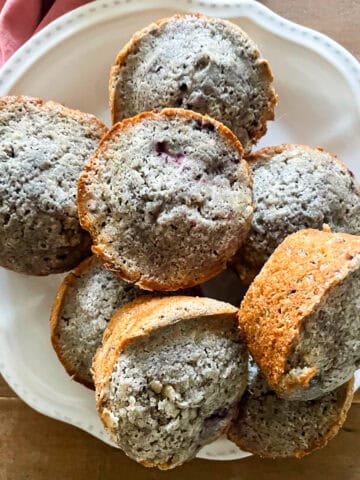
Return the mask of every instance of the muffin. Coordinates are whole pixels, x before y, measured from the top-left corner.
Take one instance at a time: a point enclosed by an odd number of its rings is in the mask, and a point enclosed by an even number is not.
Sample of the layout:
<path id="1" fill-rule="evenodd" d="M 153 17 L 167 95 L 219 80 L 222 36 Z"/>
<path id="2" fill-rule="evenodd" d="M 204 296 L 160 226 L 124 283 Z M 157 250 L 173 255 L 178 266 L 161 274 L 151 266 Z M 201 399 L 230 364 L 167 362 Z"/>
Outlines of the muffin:
<path id="1" fill-rule="evenodd" d="M 332 155 L 320 149 L 299 145 L 281 145 L 281 146 L 265 148 L 247 157 L 253 176 L 253 185 L 255 209 L 249 238 L 238 254 L 235 263 L 241 279 L 244 283 L 250 283 L 277 246 L 290 234 L 302 229 L 310 228 L 321 229 L 325 223 L 335 232 L 342 232 L 360 235 L 360 189 L 352 174 L 342 162 Z"/>
<path id="2" fill-rule="evenodd" d="M 343 385 L 315 400 L 309 401 L 292 401 L 280 398 L 270 388 L 261 372 L 252 361 L 249 366 L 249 383 L 240 403 L 238 416 L 232 423 L 228 436 L 233 441 L 242 449 L 264 457 L 276 458 L 295 457 L 300 458 L 326 445 L 338 432 L 345 421 L 353 396 L 353 379 Z"/>
<path id="3" fill-rule="evenodd" d="M 321 397 L 346 382 L 352 377 L 360 359 L 360 237 L 341 233 L 334 233 L 309 229 L 292 234 L 277 248 L 247 291 L 239 312 L 239 323 L 243 338 L 247 345 L 251 354 L 273 390 L 281 396 L 296 400 L 310 400 Z"/>
<path id="4" fill-rule="evenodd" d="M 137 32 L 119 53 L 112 68 L 110 78 L 110 104 L 114 123 L 142 112 L 167 107 L 174 107 L 192 110 L 211 116 L 229 127 L 239 139 L 245 151 L 249 152 L 253 144 L 266 133 L 266 121 L 274 119 L 274 110 L 277 100 L 272 84 L 273 78 L 268 62 L 262 58 L 257 46 L 238 26 L 223 19 L 206 17 L 199 14 L 186 14 L 160 20 Z"/>
<path id="5" fill-rule="evenodd" d="M 194 457 L 202 446 L 214 440 L 227 430 L 246 385 L 248 360 L 246 350 L 238 335 L 235 307 L 212 299 L 184 297 L 179 296 L 136 300 L 116 313 L 104 335 L 103 345 L 96 354 L 93 365 L 98 411 L 103 424 L 117 445 L 130 457 L 145 466 L 163 469 L 173 468 Z"/>
<path id="6" fill-rule="evenodd" d="M 93 242 L 93 251 L 104 263 L 106 268 L 128 281 L 146 290 L 172 291 L 202 283 L 224 270 L 246 237 L 250 226 L 253 208 L 251 178 L 247 164 L 242 158 L 241 145 L 231 131 L 216 121 L 193 112 L 179 109 L 165 109 L 160 112 L 148 112 L 115 125 L 104 138 L 92 159 L 86 164 L 84 173 L 80 176 L 78 192 L 79 214 L 81 225 L 90 232 Z"/>
<path id="7" fill-rule="evenodd" d="M 72 272 L 65 278 L 58 291 L 51 311 L 51 341 L 59 359 L 70 376 L 76 381 L 83 384 L 89 388 L 94 388 L 93 380 L 91 371 L 92 359 L 101 343 L 104 331 L 114 313 L 121 307 L 138 297 L 148 293 L 131 284 L 116 277 L 104 268 L 95 255 L 85 260 Z M 195 288 L 180 292 L 185 295 L 201 295 L 201 288 Z"/>
<path id="8" fill-rule="evenodd" d="M 84 258 L 89 255 L 91 242 L 88 234 L 81 229 L 78 218 L 76 199 L 77 180 L 85 161 L 96 149 L 100 139 L 106 131 L 105 125 L 94 116 L 66 108 L 57 103 L 24 96 L 0 97 L 0 266 L 25 274 L 42 275 L 67 271 L 75 266 Z"/>

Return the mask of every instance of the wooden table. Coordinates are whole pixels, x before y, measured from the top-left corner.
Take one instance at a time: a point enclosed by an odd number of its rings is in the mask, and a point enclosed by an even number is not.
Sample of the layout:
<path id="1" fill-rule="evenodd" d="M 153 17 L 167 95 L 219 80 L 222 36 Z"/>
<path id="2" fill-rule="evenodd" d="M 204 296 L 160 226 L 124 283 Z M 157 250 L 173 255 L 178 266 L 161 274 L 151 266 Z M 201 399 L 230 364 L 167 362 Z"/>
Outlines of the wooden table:
<path id="1" fill-rule="evenodd" d="M 345 425 L 340 433 L 326 448 L 300 460 L 293 459 L 272 461 L 251 457 L 242 461 L 224 462 L 215 462 L 196 460 L 171 472 L 160 472 L 145 469 L 130 460 L 123 454 L 75 428 L 40 415 L 27 406 L 14 394 L 0 377 L 0 480 L 105 480 L 109 479 L 150 480 L 170 478 L 174 480 L 192 479 L 221 480 L 249 480 L 360 480 L 360 395 L 355 399 Z M 359 34 L 360 0 L 268 0 L 263 3 L 287 18 L 316 29 L 329 35 L 341 43 L 360 59 L 360 38 Z"/>

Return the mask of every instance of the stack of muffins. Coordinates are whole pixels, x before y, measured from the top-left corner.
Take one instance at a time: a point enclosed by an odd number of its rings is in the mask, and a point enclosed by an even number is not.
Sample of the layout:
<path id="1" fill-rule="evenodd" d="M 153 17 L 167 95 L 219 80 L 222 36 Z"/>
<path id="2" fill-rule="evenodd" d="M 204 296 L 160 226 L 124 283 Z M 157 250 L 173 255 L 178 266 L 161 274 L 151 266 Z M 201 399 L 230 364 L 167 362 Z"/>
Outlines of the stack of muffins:
<path id="1" fill-rule="evenodd" d="M 61 362 L 73 379 L 96 391 L 97 409 L 105 428 L 125 454 L 144 465 L 171 469 L 194 457 L 200 448 L 224 434 L 243 449 L 270 458 L 304 455 L 326 444 L 341 428 L 353 396 L 353 375 L 360 361 L 360 190 L 351 172 L 336 157 L 318 148 L 300 145 L 282 145 L 251 152 L 258 139 L 265 134 L 267 120 L 273 120 L 277 101 L 270 66 L 251 39 L 238 27 L 225 20 L 197 15 L 178 15 L 157 22 L 136 33 L 118 55 L 110 75 L 110 103 L 113 125 L 109 132 L 99 119 L 55 103 L 27 97 L 3 97 L 0 102 L 0 265 L 29 275 L 45 275 L 72 270 L 60 286 L 51 311 L 51 341 Z M 201 284 L 228 268 L 234 269 L 248 289 L 239 307 L 203 296 Z"/>

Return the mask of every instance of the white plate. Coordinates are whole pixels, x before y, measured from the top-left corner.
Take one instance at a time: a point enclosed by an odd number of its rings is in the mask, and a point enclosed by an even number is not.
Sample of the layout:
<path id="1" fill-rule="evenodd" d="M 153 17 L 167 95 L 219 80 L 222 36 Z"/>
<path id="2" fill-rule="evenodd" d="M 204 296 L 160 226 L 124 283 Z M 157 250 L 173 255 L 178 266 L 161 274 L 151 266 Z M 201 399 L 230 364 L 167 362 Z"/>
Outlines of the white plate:
<path id="1" fill-rule="evenodd" d="M 270 124 L 269 132 L 261 141 L 260 145 L 295 142 L 321 146 L 337 154 L 360 177 L 359 155 L 360 149 L 360 68 L 358 62 L 343 48 L 325 36 L 287 21 L 255 1 L 139 0 L 100 0 L 80 8 L 60 18 L 34 37 L 12 57 L 0 72 L 0 94 L 26 94 L 60 101 L 71 107 L 94 113 L 109 122 L 107 87 L 109 69 L 117 52 L 135 31 L 152 21 L 178 12 L 199 11 L 210 15 L 227 17 L 245 29 L 258 44 L 264 56 L 270 60 L 276 80 L 276 88 L 280 98 L 276 122 Z M 48 318 L 53 297 L 62 277 L 31 278 L 0 269 L 0 370 L 8 383 L 23 400 L 35 409 L 49 416 L 72 424 L 111 444 L 103 430 L 97 417 L 92 392 L 70 380 L 63 370 L 50 346 Z M 248 456 L 228 441 L 221 440 L 202 449 L 198 456 L 202 458 L 230 460 Z"/>

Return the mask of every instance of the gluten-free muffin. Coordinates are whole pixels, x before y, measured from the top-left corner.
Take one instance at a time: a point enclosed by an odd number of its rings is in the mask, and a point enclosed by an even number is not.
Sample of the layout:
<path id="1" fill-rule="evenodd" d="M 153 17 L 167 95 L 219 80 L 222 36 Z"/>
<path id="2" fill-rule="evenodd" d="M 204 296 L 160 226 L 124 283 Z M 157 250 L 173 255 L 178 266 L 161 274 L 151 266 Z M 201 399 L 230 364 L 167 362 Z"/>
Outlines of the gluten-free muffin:
<path id="1" fill-rule="evenodd" d="M 78 198 L 80 220 L 83 227 L 90 232 L 93 242 L 93 251 L 104 263 L 106 268 L 128 281 L 148 290 L 176 290 L 197 285 L 215 276 L 223 270 L 246 238 L 249 229 L 253 209 L 252 200 L 252 184 L 247 163 L 242 158 L 241 145 L 231 131 L 217 121 L 193 112 L 179 109 L 165 109 L 159 113 L 149 112 L 116 124 L 104 138 L 92 159 L 86 164 L 84 173 L 80 176 Z"/>
<path id="2" fill-rule="evenodd" d="M 110 103 L 112 111 L 113 123 L 146 111 L 168 107 L 182 108 L 196 111 L 211 116 L 229 127 L 237 136 L 242 144 L 245 152 L 249 152 L 252 146 L 266 131 L 266 121 L 274 119 L 274 110 L 277 100 L 272 83 L 273 77 L 268 62 L 262 58 L 258 48 L 243 30 L 231 22 L 218 18 L 212 18 L 197 14 L 186 14 L 160 20 L 137 32 L 119 53 L 111 71 L 110 84 Z"/>
<path id="3" fill-rule="evenodd" d="M 137 299 L 118 311 L 113 317 L 104 335 L 103 344 L 94 358 L 93 368 L 98 412 L 106 430 L 110 433 L 114 441 L 128 456 L 148 467 L 173 468 L 194 457 L 200 448 L 226 432 L 237 410 L 237 405 L 246 387 L 248 359 L 246 348 L 239 337 L 236 318 L 237 309 L 229 304 L 208 298 L 175 297 Z"/>
<path id="4" fill-rule="evenodd" d="M 290 234 L 302 229 L 311 228 L 321 229 L 326 223 L 333 232 L 343 232 L 356 235 L 360 235 L 360 189 L 353 175 L 342 162 L 333 155 L 320 149 L 302 145 L 285 145 L 265 148 L 248 156 L 247 159 L 253 175 L 253 188 L 255 208 L 249 238 L 241 249 L 234 263 L 243 282 L 250 283 L 277 246 Z"/>
<path id="5" fill-rule="evenodd" d="M 247 388 L 239 404 L 239 412 L 237 418 L 233 421 L 227 436 L 242 449 L 263 457 L 278 458 L 295 457 L 300 458 L 326 445 L 338 432 L 345 421 L 353 396 L 354 380 L 352 379 L 330 392 L 314 400 L 306 401 L 297 401 L 280 398 L 269 386 L 260 370 L 254 362 L 249 362 L 249 379 Z"/>
<path id="6" fill-rule="evenodd" d="M 99 259 L 95 256 L 91 256 L 82 262 L 75 270 L 68 274 L 60 286 L 54 301 L 51 314 L 51 341 L 60 361 L 70 376 L 76 381 L 83 384 L 89 388 L 94 388 L 91 370 L 92 361 L 97 349 L 101 344 L 103 334 L 114 313 L 121 307 L 139 297 L 150 293 L 117 277 L 105 269 Z M 194 288 L 179 292 L 179 294 L 201 296 L 201 288 Z"/>
<path id="7" fill-rule="evenodd" d="M 242 302 L 239 314 L 240 330 L 250 352 L 272 389 L 285 398 L 297 400 L 311 400 L 322 396 L 343 384 L 352 377 L 360 360 L 360 236 L 309 229 L 291 234 L 273 253 L 251 285 Z"/>
<path id="8" fill-rule="evenodd" d="M 90 253 L 90 236 L 80 227 L 76 201 L 77 180 L 85 162 L 96 149 L 99 141 L 107 130 L 104 124 L 92 115 L 69 109 L 55 102 L 45 102 L 40 99 L 20 96 L 0 97 L 0 266 L 22 273 L 40 275 L 63 272 L 71 269 Z"/>

